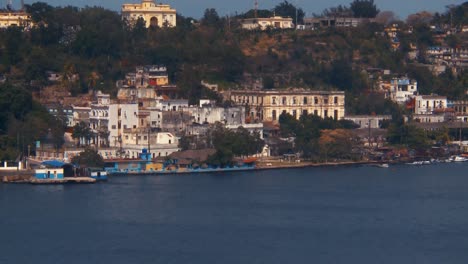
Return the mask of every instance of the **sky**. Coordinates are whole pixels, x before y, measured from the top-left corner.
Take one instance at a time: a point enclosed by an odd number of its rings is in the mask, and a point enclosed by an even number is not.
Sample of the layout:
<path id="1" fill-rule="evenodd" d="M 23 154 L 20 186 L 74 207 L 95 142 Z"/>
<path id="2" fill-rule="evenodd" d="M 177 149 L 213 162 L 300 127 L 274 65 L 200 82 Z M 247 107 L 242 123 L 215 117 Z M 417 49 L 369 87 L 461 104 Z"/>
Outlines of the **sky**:
<path id="1" fill-rule="evenodd" d="M 184 16 L 198 18 L 202 17 L 203 13 L 206 8 L 215 8 L 220 15 L 225 15 L 241 13 L 253 8 L 255 0 L 156 0 L 158 3 L 162 1 L 176 8 L 177 12 Z M 409 15 L 420 11 L 441 12 L 445 12 L 448 5 L 458 5 L 463 3 L 467 0 L 373 0 L 381 11 L 393 11 L 400 19 L 404 20 Z M 31 3 L 39 1 L 46 2 L 53 6 L 60 6 L 71 5 L 80 7 L 89 6 L 101 6 L 112 10 L 119 11 L 122 3 L 137 3 L 141 0 L 24 0 L 25 3 Z M 353 0 L 290 0 L 288 1 L 302 8 L 306 12 L 306 16 L 312 16 L 313 13 L 319 14 L 326 8 L 341 5 L 349 5 Z M 258 0 L 259 5 L 259 9 L 271 9 L 277 4 L 284 0 Z M 21 0 L 13 0 L 15 8 L 20 5 Z M 4 6 L 7 0 L 0 0 L 1 5 Z"/>

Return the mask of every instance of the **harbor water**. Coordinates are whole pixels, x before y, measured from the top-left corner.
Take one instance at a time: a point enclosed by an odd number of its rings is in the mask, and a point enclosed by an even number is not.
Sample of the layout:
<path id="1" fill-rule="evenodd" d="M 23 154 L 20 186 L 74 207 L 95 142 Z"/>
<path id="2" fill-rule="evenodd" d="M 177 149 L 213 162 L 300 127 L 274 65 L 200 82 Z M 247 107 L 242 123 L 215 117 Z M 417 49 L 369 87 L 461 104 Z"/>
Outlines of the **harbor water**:
<path id="1" fill-rule="evenodd" d="M 400 165 L 383 168 L 364 166 L 354 167 L 312 168 L 238 172 L 233 173 L 154 176 L 111 177 L 108 182 L 89 185 L 63 185 L 45 186 L 0 184 L 0 263 L 66 263 L 70 264 L 135 263 L 357 263 L 420 263 L 431 264 L 468 263 L 468 162 L 419 166 Z"/>

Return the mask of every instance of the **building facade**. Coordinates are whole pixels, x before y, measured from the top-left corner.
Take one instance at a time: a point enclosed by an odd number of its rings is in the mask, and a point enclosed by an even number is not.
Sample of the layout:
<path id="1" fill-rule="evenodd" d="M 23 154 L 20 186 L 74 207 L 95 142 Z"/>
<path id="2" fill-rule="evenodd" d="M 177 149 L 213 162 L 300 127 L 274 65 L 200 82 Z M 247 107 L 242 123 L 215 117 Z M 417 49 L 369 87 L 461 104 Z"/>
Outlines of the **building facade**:
<path id="1" fill-rule="evenodd" d="M 121 12 L 122 12 L 122 19 L 128 23 L 129 25 L 134 26 L 136 22 L 139 18 L 143 19 L 147 28 L 152 27 L 176 27 L 176 10 L 172 8 L 168 4 L 156 3 L 152 0 L 142 0 L 141 3 L 133 4 L 123 4 Z"/>
<path id="2" fill-rule="evenodd" d="M 418 84 L 416 80 L 412 80 L 408 78 L 404 77 L 405 78 L 393 78 L 390 82 L 390 88 L 388 92 L 388 96 L 391 100 L 400 104 L 403 104 L 414 97 L 418 92 Z"/>
<path id="3" fill-rule="evenodd" d="M 237 105 L 242 105 L 246 107 L 246 116 L 251 122 L 272 121 L 277 122 L 281 113 L 288 113 L 299 120 L 300 115 L 314 114 L 323 118 L 332 118 L 336 120 L 344 119 L 345 113 L 345 93 L 342 91 L 315 91 L 300 89 L 293 89 L 289 90 L 261 90 L 257 91 L 243 90 L 236 90 L 230 91 L 224 95 Z"/>
<path id="4" fill-rule="evenodd" d="M 0 11 L 0 28 L 7 28 L 13 26 L 28 28 L 29 28 L 33 25 L 32 23 L 31 16 L 28 14 L 24 12 L 20 11 L 10 11 L 6 10 L 8 11 Z"/>
<path id="5" fill-rule="evenodd" d="M 293 19 L 289 17 L 273 16 L 274 17 L 264 18 L 253 18 L 245 19 L 241 21 L 241 25 L 243 29 L 251 30 L 255 30 L 257 29 L 261 30 L 265 30 L 269 28 L 276 29 L 293 29 L 294 27 Z"/>

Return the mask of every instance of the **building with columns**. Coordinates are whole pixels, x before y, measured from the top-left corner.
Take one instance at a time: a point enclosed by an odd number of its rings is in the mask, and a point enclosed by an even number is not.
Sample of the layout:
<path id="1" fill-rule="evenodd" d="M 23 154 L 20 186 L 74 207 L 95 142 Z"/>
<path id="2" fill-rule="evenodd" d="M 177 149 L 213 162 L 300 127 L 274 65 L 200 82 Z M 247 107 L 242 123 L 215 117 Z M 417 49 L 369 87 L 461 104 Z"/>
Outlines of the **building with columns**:
<path id="1" fill-rule="evenodd" d="M 300 115 L 309 114 L 314 114 L 323 118 L 332 118 L 336 120 L 344 119 L 345 113 L 345 93 L 342 91 L 316 91 L 301 89 L 291 89 L 287 90 L 232 90 L 225 93 L 225 99 L 229 99 L 237 105 L 242 105 L 246 107 L 246 117 L 252 122 L 272 121 L 277 122 L 279 117 L 282 113 L 288 113 L 299 120 Z"/>
<path id="2" fill-rule="evenodd" d="M 147 28 L 151 26 L 164 27 L 176 27 L 176 10 L 171 8 L 169 4 L 156 3 L 152 0 L 141 0 L 141 3 L 133 4 L 123 4 L 121 12 L 122 12 L 122 19 L 128 23 L 132 26 L 135 25 L 136 21 L 141 18 L 145 21 L 145 25 Z"/>

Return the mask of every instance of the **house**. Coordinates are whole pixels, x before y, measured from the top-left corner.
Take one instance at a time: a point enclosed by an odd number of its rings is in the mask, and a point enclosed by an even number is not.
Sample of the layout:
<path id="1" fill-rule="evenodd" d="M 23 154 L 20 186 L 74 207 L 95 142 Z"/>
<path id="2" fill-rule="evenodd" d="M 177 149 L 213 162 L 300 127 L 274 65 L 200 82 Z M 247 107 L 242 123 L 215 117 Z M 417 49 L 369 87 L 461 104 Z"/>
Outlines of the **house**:
<path id="1" fill-rule="evenodd" d="M 241 25 L 243 29 L 252 30 L 265 30 L 269 28 L 274 29 L 294 29 L 294 26 L 293 19 L 289 17 L 273 16 L 274 17 L 264 18 L 252 18 L 244 19 L 241 21 Z"/>
<path id="2" fill-rule="evenodd" d="M 279 116 L 283 113 L 287 113 L 298 119 L 302 115 L 313 114 L 325 118 L 332 118 L 336 120 L 343 119 L 345 112 L 345 93 L 342 91 L 316 91 L 301 89 L 289 89 L 281 90 L 261 90 L 257 91 L 251 90 L 233 90 L 222 93 L 226 100 L 230 100 L 235 104 L 247 107 L 246 116 L 252 122 L 258 122 L 271 121 L 278 122 Z"/>
<path id="3" fill-rule="evenodd" d="M 391 99 L 393 101 L 398 103 L 399 104 L 403 104 L 414 97 L 417 94 L 418 90 L 418 84 L 416 80 L 413 80 L 406 77 L 401 77 L 403 78 L 393 78 L 390 82 L 389 90 L 387 92 L 387 98 Z"/>
<path id="4" fill-rule="evenodd" d="M 0 28 L 7 28 L 12 26 L 23 27 L 26 29 L 30 29 L 33 25 L 32 18 L 31 20 L 31 15 L 25 12 L 21 11 L 6 10 L 2 11 L 0 9 Z"/>
<path id="5" fill-rule="evenodd" d="M 416 115 L 425 114 L 432 114 L 438 111 L 439 110 L 443 110 L 447 108 L 447 97 L 443 96 L 433 95 L 417 95 L 419 96 L 415 96 L 415 108 L 414 112 Z"/>
<path id="6" fill-rule="evenodd" d="M 176 27 L 176 10 L 172 8 L 169 4 L 156 3 L 152 0 L 141 0 L 141 3 L 133 4 L 123 4 L 121 10 L 122 16 L 122 20 L 129 24 L 130 26 L 134 26 L 139 18 L 143 19 L 147 28 L 152 27 Z"/>

